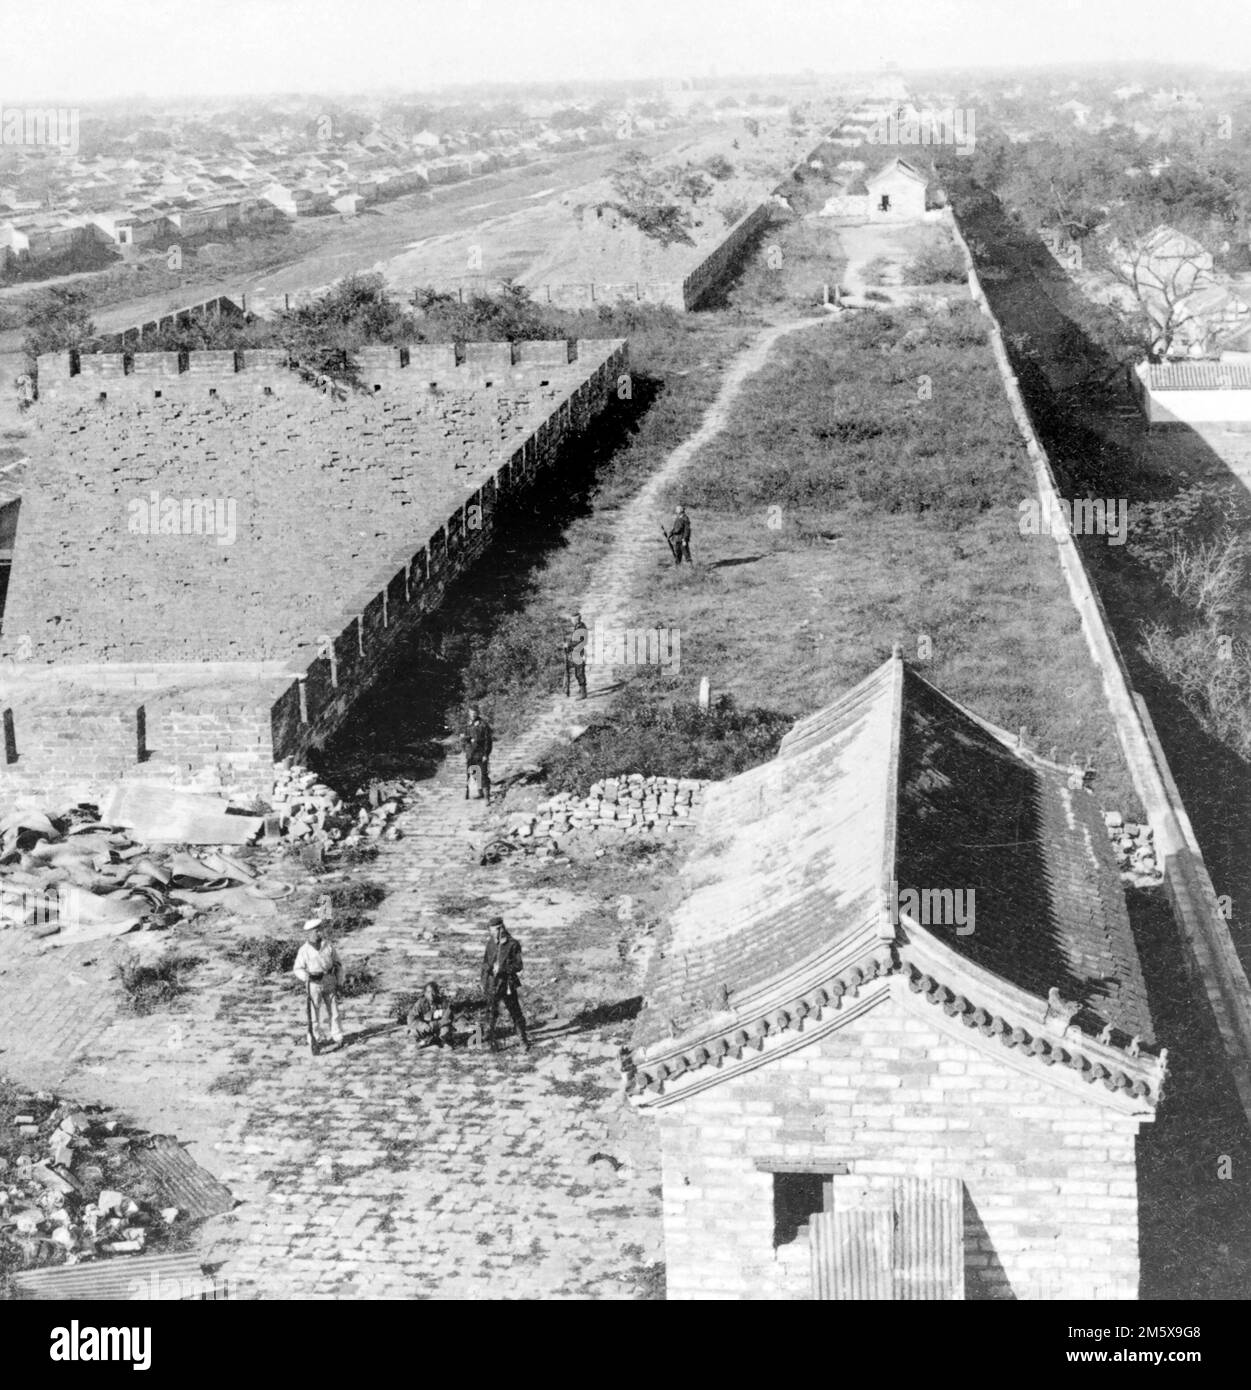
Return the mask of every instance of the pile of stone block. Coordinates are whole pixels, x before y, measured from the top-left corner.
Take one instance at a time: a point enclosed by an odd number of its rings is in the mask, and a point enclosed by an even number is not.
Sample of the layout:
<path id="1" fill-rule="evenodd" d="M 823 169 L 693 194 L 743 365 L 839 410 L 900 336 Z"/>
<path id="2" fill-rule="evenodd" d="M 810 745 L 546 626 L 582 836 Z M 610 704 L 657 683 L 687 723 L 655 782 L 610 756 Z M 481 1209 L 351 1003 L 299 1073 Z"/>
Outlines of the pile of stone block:
<path id="1" fill-rule="evenodd" d="M 1122 880 L 1141 887 L 1156 886 L 1162 882 L 1164 875 L 1155 850 L 1153 830 L 1149 825 L 1126 821 L 1120 812 L 1110 811 L 1104 813 L 1105 826 L 1116 856 Z"/>
<path id="2" fill-rule="evenodd" d="M 8 1245 L 20 1268 L 57 1263 L 73 1264 L 96 1255 L 136 1254 L 164 1236 L 183 1214 L 175 1207 L 161 1207 L 127 1193 L 110 1181 L 123 1170 L 129 1149 L 144 1136 L 129 1133 L 98 1106 L 77 1107 L 59 1102 L 50 1092 L 18 1095 L 19 1112 L 12 1118 L 19 1138 L 15 1157 L 0 1159 L 0 1245 Z"/>
<path id="3" fill-rule="evenodd" d="M 266 818 L 266 836 L 283 837 L 293 841 L 316 840 L 349 848 L 359 846 L 363 841 L 400 838 L 400 830 L 390 825 L 400 810 L 400 800 L 395 797 L 355 809 L 346 804 L 337 792 L 320 781 L 316 774 L 286 758 L 276 763 L 270 813 Z"/>
<path id="4" fill-rule="evenodd" d="M 523 851 L 544 852 L 578 834 L 656 835 L 689 831 L 695 825 L 702 792 L 707 783 L 703 780 L 630 774 L 593 783 L 586 799 L 562 792 L 539 804 L 535 811 L 513 813 L 507 834 Z"/>

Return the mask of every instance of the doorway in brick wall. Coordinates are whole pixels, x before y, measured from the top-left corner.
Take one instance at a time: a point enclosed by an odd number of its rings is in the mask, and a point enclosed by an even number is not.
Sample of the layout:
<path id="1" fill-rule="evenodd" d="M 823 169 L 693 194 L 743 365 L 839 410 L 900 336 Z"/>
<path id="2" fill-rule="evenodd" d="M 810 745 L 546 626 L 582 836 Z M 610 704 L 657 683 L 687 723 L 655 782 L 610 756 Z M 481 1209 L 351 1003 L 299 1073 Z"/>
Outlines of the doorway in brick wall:
<path id="1" fill-rule="evenodd" d="M 831 1178 L 829 1207 L 809 1217 L 813 1300 L 964 1300 L 963 1188 L 959 1179 L 896 1178 L 889 1185 L 872 1183 L 853 1175 Z"/>

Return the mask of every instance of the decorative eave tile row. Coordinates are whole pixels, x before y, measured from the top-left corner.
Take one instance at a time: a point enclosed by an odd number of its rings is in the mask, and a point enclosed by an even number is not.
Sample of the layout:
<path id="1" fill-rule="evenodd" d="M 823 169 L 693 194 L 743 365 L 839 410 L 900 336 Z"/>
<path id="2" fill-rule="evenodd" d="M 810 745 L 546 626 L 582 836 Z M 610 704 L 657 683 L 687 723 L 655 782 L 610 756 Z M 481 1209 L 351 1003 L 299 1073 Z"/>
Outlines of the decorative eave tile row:
<path id="1" fill-rule="evenodd" d="M 1161 1101 L 1167 1062 L 1167 1048 L 1156 1057 L 1138 1053 L 1136 1039 L 1124 1047 L 1112 1043 L 1110 1027 L 1094 1040 L 1068 1024 L 1061 1037 L 1045 1037 L 1043 1033 L 1013 1023 L 1001 1014 L 978 1005 L 909 961 L 902 966 L 910 989 L 924 996 L 928 1002 L 942 1008 L 945 1014 L 1012 1049 L 1017 1049 L 1047 1066 L 1060 1065 L 1076 1070 L 1087 1083 L 1101 1082 L 1108 1090 L 1155 1103 Z M 1112 1059 L 1102 1060 L 1098 1053 L 1114 1052 L 1123 1065 L 1114 1065 Z"/>
<path id="2" fill-rule="evenodd" d="M 1060 1036 L 1045 1037 L 1046 1015 L 1043 1030 L 1031 1021 L 1028 1028 L 991 1008 L 983 1007 L 912 962 L 902 960 L 893 947 L 883 947 L 784 1005 L 738 1019 L 700 1040 L 662 1056 L 646 1058 L 623 1048 L 621 1063 L 627 1078 L 627 1094 L 640 1097 L 649 1092 L 662 1095 L 667 1084 L 704 1069 L 741 1061 L 748 1050 L 763 1051 L 766 1039 L 801 1030 L 806 1021 L 820 1021 L 827 1010 L 840 1011 L 846 1001 L 856 999 L 864 983 L 895 974 L 902 974 L 910 989 L 962 1024 L 1048 1067 L 1059 1065 L 1072 1070 L 1089 1084 L 1100 1083 L 1109 1091 L 1155 1105 L 1161 1100 L 1168 1056 L 1166 1048 L 1156 1056 L 1139 1053 L 1136 1038 L 1122 1046 L 1112 1042 L 1110 1026 L 1094 1039 L 1067 1022 Z"/>
<path id="3" fill-rule="evenodd" d="M 846 999 L 856 999 L 863 984 L 896 972 L 899 963 L 892 947 L 885 947 L 813 988 L 808 989 L 783 1006 L 738 1019 L 731 1025 L 692 1045 L 661 1057 L 637 1061 L 630 1049 L 623 1049 L 622 1067 L 627 1076 L 627 1094 L 638 1094 L 650 1091 L 661 1093 L 665 1084 L 705 1067 L 720 1067 L 727 1061 L 740 1061 L 748 1049 L 762 1051 L 765 1039 L 787 1032 L 799 1031 L 806 1020 L 820 1020 L 826 1010 L 841 1010 Z"/>

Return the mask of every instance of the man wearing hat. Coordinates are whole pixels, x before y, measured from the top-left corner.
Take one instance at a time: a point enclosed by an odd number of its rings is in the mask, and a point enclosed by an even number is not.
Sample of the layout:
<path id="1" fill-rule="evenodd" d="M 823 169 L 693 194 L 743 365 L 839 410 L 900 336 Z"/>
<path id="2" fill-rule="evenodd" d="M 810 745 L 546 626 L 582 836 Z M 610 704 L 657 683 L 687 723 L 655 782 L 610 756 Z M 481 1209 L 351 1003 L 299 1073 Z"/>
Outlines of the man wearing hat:
<path id="1" fill-rule="evenodd" d="M 407 1024 L 419 1046 L 452 1046 L 452 1007 L 444 997 L 438 983 L 432 980 L 425 983 L 422 995 L 407 1012 Z"/>
<path id="2" fill-rule="evenodd" d="M 468 710 L 469 721 L 465 732 L 460 738 L 466 761 L 466 799 L 470 798 L 470 788 L 473 768 L 478 769 L 482 793 L 489 805 L 490 799 L 489 760 L 493 746 L 492 729 L 483 718 L 477 706 L 470 706 Z"/>
<path id="3" fill-rule="evenodd" d="M 580 699 L 587 699 L 586 664 L 586 649 L 588 638 L 588 632 L 580 613 L 573 615 L 572 625 L 564 640 L 564 650 L 566 666 L 566 697 L 570 694 L 570 674 L 572 674 L 578 686 Z"/>
<path id="4" fill-rule="evenodd" d="M 491 1050 L 497 1050 L 495 1035 L 499 1006 L 503 1002 L 527 1052 L 532 1049 L 518 997 L 519 975 L 522 969 L 522 953 L 520 945 L 508 932 L 502 917 L 494 917 L 488 922 L 489 936 L 484 958 L 481 980 L 486 1012 L 486 1039 Z"/>
<path id="5" fill-rule="evenodd" d="M 338 990 L 343 984 L 344 970 L 336 948 L 324 932 L 322 918 L 311 918 L 302 925 L 305 938 L 297 954 L 292 973 L 305 984 L 308 996 L 311 1041 L 315 1046 L 323 1041 L 322 1016 L 324 1009 L 329 1026 L 331 1039 L 338 1045 L 343 1041 L 338 1005 Z"/>

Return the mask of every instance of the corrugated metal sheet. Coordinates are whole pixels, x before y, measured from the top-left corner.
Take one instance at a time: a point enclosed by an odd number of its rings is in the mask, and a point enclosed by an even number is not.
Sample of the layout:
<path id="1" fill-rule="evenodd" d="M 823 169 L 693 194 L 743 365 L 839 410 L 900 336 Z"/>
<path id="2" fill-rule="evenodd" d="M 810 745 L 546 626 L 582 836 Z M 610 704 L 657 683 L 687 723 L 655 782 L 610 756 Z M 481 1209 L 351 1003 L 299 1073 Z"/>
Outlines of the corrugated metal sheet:
<path id="1" fill-rule="evenodd" d="M 898 1300 L 962 1300 L 964 1296 L 963 1187 L 958 1179 L 925 1179 L 910 1177 L 897 1179 L 894 1185 L 895 1241 L 893 1256 L 893 1297 Z"/>
<path id="2" fill-rule="evenodd" d="M 156 1206 L 176 1206 L 190 1219 L 197 1220 L 227 1212 L 233 1208 L 234 1200 L 230 1191 L 205 1169 L 196 1163 L 175 1140 L 167 1136 L 155 1136 L 150 1146 L 135 1148 L 133 1156 L 144 1168 L 150 1177 L 157 1195 Z"/>
<path id="3" fill-rule="evenodd" d="M 893 1214 L 889 1208 L 844 1208 L 811 1217 L 809 1229 L 812 1256 L 813 1298 L 819 1300 L 889 1300 L 893 1298 L 892 1275 L 892 1240 Z"/>
<path id="4" fill-rule="evenodd" d="M 225 1287 L 202 1270 L 199 1255 L 192 1251 L 171 1254 L 139 1255 L 91 1261 L 80 1264 L 19 1272 L 13 1275 L 13 1284 L 18 1298 L 23 1300 L 56 1301 L 96 1300 L 105 1301 L 153 1300 L 158 1301 L 215 1301 L 226 1297 Z"/>
<path id="5" fill-rule="evenodd" d="M 963 1184 L 957 1179 L 927 1179 L 912 1177 L 896 1179 L 888 1193 L 873 1187 L 857 1187 L 855 1180 L 834 1183 L 833 1209 L 816 1214 L 809 1221 L 813 1299 L 820 1300 L 947 1301 L 964 1299 Z"/>

